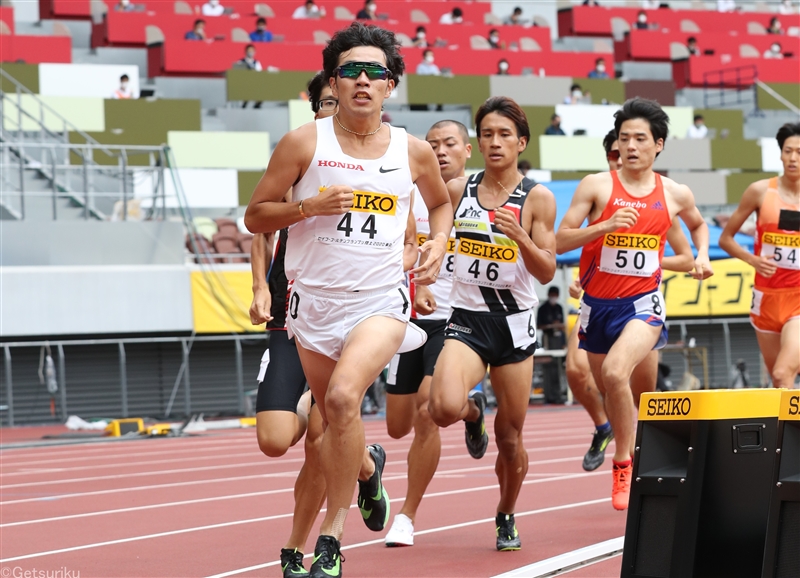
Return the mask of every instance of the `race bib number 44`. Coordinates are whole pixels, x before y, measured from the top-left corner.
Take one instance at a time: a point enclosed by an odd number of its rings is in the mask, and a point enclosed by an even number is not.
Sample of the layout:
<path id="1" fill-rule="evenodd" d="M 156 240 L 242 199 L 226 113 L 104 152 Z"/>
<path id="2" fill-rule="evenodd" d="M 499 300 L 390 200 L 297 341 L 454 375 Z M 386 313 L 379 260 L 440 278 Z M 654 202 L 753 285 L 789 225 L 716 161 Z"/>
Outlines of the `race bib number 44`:
<path id="1" fill-rule="evenodd" d="M 459 282 L 501 289 L 511 288 L 515 280 L 518 255 L 518 247 L 514 245 L 499 245 L 485 242 L 462 238 L 459 242 L 456 254 L 456 266 L 455 277 Z"/>
<path id="2" fill-rule="evenodd" d="M 365 246 L 381 249 L 389 249 L 395 245 L 397 234 L 397 210 L 398 200 L 397 196 L 389 194 L 355 190 L 353 206 L 346 214 L 326 217 L 316 217 L 315 233 L 316 241 L 327 244 Z"/>
<path id="3" fill-rule="evenodd" d="M 765 232 L 762 236 L 761 257 L 771 257 L 774 264 L 779 268 L 795 270 L 800 270 L 800 234 L 796 233 L 792 234 Z"/>
<path id="4" fill-rule="evenodd" d="M 657 271 L 660 265 L 659 261 L 660 237 L 655 235 L 615 233 L 605 234 L 601 254 L 600 270 L 607 273 L 628 276 L 649 277 Z"/>

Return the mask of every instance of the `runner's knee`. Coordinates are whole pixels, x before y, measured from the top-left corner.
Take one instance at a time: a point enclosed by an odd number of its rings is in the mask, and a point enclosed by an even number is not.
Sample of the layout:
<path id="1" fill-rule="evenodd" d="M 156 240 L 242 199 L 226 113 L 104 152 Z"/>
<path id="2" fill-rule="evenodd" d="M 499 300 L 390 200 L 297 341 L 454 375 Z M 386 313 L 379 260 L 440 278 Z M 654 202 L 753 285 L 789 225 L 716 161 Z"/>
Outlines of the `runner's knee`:
<path id="1" fill-rule="evenodd" d="M 773 369 L 772 374 L 773 383 L 774 387 L 792 388 L 794 380 L 797 373 L 797 368 L 792 368 L 785 364 L 776 363 Z"/>
<path id="2" fill-rule="evenodd" d="M 360 414 L 361 400 L 362 396 L 357 393 L 354 388 L 343 387 L 332 384 L 329 388 L 325 398 L 326 417 L 329 425 L 334 426 L 341 423 L 348 423 L 353 420 L 358 418 Z"/>
<path id="3" fill-rule="evenodd" d="M 519 431 L 509 427 L 506 431 L 500 433 L 496 432 L 496 443 L 500 457 L 505 460 L 508 461 L 515 459 L 520 448 L 520 436 Z"/>
<path id="4" fill-rule="evenodd" d="M 407 435 L 411 430 L 413 425 L 412 420 L 407 419 L 405 415 L 400 416 L 394 415 L 387 415 L 387 431 L 389 436 L 394 439 L 400 439 Z"/>
<path id="5" fill-rule="evenodd" d="M 293 436 L 268 430 L 267 428 L 262 428 L 257 430 L 257 436 L 259 448 L 266 456 L 274 458 L 283 456 L 292 444 Z"/>
<path id="6" fill-rule="evenodd" d="M 432 395 L 428 407 L 429 413 L 435 424 L 440 427 L 446 427 L 458 421 L 464 405 L 449 399 Z"/>

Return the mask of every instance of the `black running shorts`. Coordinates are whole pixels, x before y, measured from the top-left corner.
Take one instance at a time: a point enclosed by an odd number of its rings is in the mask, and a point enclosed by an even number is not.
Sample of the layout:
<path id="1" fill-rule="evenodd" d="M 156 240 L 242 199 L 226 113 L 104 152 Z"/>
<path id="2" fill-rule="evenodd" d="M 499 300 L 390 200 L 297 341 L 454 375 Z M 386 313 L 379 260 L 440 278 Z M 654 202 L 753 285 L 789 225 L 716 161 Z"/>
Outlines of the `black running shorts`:
<path id="1" fill-rule="evenodd" d="M 386 390 L 387 394 L 404 395 L 417 393 L 424 376 L 432 376 L 437 358 L 442 349 L 444 342 L 444 332 L 446 324 L 445 320 L 415 319 L 409 320 L 425 331 L 428 336 L 426 343 L 422 347 L 400 355 L 396 375 L 392 383 L 387 383 Z"/>
<path id="2" fill-rule="evenodd" d="M 296 412 L 296 407 L 299 400 L 306 388 L 306 380 L 294 340 L 289 340 L 286 330 L 271 330 L 269 343 L 270 361 L 263 381 L 259 383 L 256 407 L 256 412 L 269 411 L 285 411 Z"/>
<path id="3" fill-rule="evenodd" d="M 535 339 L 535 318 L 527 312 L 514 314 L 489 312 L 474 312 L 461 309 L 454 309 L 445 327 L 445 339 L 455 339 L 465 344 L 478 354 L 487 365 L 498 366 L 521 362 L 533 355 L 537 347 Z M 518 335 L 515 341 L 509 318 L 522 316 L 528 327 L 525 331 L 528 335 L 527 339 L 522 335 Z M 519 324 L 514 324 L 515 328 L 519 331 Z"/>

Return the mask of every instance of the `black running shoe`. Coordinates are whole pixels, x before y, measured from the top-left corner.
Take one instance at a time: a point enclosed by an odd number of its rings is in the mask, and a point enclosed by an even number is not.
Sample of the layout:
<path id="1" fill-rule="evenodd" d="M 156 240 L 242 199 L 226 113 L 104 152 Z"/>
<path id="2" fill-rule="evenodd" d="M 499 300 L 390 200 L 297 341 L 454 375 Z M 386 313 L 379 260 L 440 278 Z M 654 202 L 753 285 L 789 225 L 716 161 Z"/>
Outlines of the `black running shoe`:
<path id="1" fill-rule="evenodd" d="M 498 551 L 515 551 L 521 549 L 521 542 L 515 524 L 514 514 L 508 514 L 498 513 L 496 517 L 496 529 L 497 537 L 496 546 Z"/>
<path id="2" fill-rule="evenodd" d="M 284 578 L 307 578 L 309 575 L 302 563 L 304 556 L 304 554 L 296 549 L 282 549 L 281 551 L 280 560 Z"/>
<path id="3" fill-rule="evenodd" d="M 602 433 L 596 430 L 593 436 L 592 444 L 584 457 L 582 466 L 585 471 L 592 471 L 600 467 L 603 463 L 607 446 L 614 437 L 613 431 L 609 428 L 606 433 Z"/>
<path id="4" fill-rule="evenodd" d="M 364 482 L 359 480 L 359 486 L 358 505 L 366 525 L 372 531 L 382 531 L 388 521 L 390 514 L 390 502 L 381 479 L 386 459 L 385 451 L 380 445 L 376 444 L 367 447 L 375 463 L 375 471 L 368 481 Z"/>
<path id="5" fill-rule="evenodd" d="M 478 420 L 473 422 L 465 420 L 465 435 L 466 445 L 469 453 L 473 458 L 478 459 L 482 458 L 487 451 L 489 440 L 488 435 L 486 432 L 484 414 L 487 403 L 486 395 L 479 391 L 474 391 L 469 394 L 469 398 L 475 402 L 480 412 Z"/>
<path id="6" fill-rule="evenodd" d="M 315 546 L 314 559 L 308 575 L 311 578 L 339 578 L 343 575 L 341 565 L 345 560 L 340 551 L 340 542 L 331 536 L 324 535 L 320 535 Z"/>

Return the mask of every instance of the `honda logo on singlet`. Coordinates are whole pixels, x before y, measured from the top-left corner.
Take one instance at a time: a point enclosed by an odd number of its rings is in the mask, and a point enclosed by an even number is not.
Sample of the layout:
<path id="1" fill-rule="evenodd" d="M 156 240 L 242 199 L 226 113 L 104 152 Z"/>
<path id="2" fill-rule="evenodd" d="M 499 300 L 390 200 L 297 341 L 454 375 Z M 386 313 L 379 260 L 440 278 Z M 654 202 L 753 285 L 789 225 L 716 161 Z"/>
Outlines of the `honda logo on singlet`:
<path id="1" fill-rule="evenodd" d="M 337 161 L 323 160 L 318 160 L 318 166 L 321 167 L 340 168 L 344 169 L 360 171 L 364 172 L 364 168 L 360 165 L 350 163 L 346 163 Z"/>

